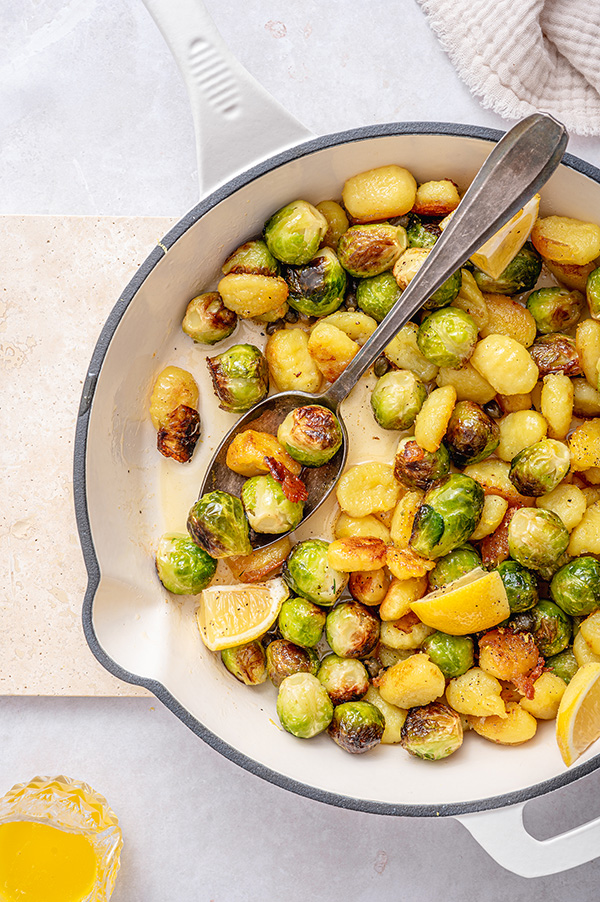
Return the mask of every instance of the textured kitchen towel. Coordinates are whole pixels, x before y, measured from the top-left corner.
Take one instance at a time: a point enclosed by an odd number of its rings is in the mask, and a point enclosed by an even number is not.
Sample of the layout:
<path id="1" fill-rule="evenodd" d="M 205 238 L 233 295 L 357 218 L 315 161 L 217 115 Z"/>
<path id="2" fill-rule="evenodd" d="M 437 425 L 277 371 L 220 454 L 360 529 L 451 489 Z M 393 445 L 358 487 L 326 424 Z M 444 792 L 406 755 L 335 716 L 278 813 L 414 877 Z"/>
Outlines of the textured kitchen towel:
<path id="1" fill-rule="evenodd" d="M 600 0 L 417 0 L 461 77 L 484 105 L 506 118 L 520 118 L 536 110 L 549 112 L 562 121 L 570 131 L 584 136 L 600 135 Z"/>

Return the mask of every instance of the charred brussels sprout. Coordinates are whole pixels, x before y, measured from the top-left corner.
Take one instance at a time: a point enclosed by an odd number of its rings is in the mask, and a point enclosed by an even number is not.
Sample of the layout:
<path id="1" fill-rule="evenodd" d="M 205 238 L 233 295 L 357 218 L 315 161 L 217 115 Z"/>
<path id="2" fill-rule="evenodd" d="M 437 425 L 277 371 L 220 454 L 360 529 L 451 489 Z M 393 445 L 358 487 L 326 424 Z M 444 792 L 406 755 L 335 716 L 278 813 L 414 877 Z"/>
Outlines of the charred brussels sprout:
<path id="1" fill-rule="evenodd" d="M 275 213 L 266 223 L 264 233 L 265 240 L 270 253 L 278 260 L 284 263 L 296 265 L 308 263 L 317 251 L 327 231 L 328 226 L 327 219 L 311 204 L 302 200 L 297 200 L 285 206 Z"/>
<path id="2" fill-rule="evenodd" d="M 535 575 L 516 561 L 506 560 L 497 567 L 505 589 L 511 613 L 519 613 L 533 608 L 538 603 L 538 596 L 537 581 Z"/>
<path id="3" fill-rule="evenodd" d="M 564 681 L 567 685 L 571 680 L 577 671 L 579 667 L 571 646 L 569 646 L 559 653 L 546 658 L 546 668 Z"/>
<path id="4" fill-rule="evenodd" d="M 541 655 L 545 657 L 557 654 L 564 650 L 570 644 L 572 633 L 572 622 L 559 606 L 550 601 L 541 600 L 532 610 L 535 620 L 533 632 L 534 639 Z"/>
<path id="5" fill-rule="evenodd" d="M 238 680 L 246 685 L 257 685 L 263 683 L 267 677 L 266 655 L 263 647 L 259 641 L 254 641 L 242 645 L 226 649 L 221 652 L 221 659 L 227 670 Z"/>
<path id="6" fill-rule="evenodd" d="M 371 396 L 371 407 L 376 420 L 382 428 L 392 430 L 401 430 L 408 429 L 414 422 L 427 396 L 427 390 L 424 384 L 409 370 L 400 370 L 387 373 L 379 378 Z"/>
<path id="7" fill-rule="evenodd" d="M 441 589 L 475 569 L 480 568 L 482 564 L 481 557 L 473 546 L 467 544 L 455 549 L 439 559 L 435 567 L 429 572 L 428 581 L 430 591 Z"/>
<path id="8" fill-rule="evenodd" d="M 302 520 L 304 503 L 300 501 L 296 502 L 289 500 L 283 492 L 281 484 L 271 475 L 259 475 L 249 479 L 244 483 L 241 493 L 242 502 L 251 527 L 258 533 L 275 534 L 287 532 L 295 528 Z"/>
<path id="9" fill-rule="evenodd" d="M 248 555 L 252 550 L 249 539 L 249 525 L 241 502 L 237 497 L 222 491 L 214 491 L 204 495 L 194 504 L 189 513 L 187 521 L 187 528 L 192 540 L 214 558 L 223 558 L 236 555 Z"/>
<path id="10" fill-rule="evenodd" d="M 339 604 L 327 615 L 326 626 L 326 632 L 327 640 L 334 653 L 340 657 L 359 658 L 368 656 L 374 649 L 379 641 L 380 621 L 367 607 L 357 602 L 344 602 Z"/>
<path id="11" fill-rule="evenodd" d="M 447 679 L 455 678 L 465 673 L 474 665 L 474 644 L 472 639 L 467 636 L 456 637 L 442 632 L 435 632 L 426 639 L 423 645 L 423 649 L 429 656 L 431 661 L 437 665 Z"/>
<path id="12" fill-rule="evenodd" d="M 209 585 L 216 571 L 217 563 L 204 549 L 200 547 L 186 534 L 168 533 L 163 535 L 159 541 L 156 553 L 156 567 L 159 578 L 166 589 L 174 594 L 185 595 L 196 595 Z"/>
<path id="13" fill-rule="evenodd" d="M 597 559 L 590 556 L 584 555 L 569 562 L 560 568 L 553 577 L 550 588 L 550 593 L 553 600 L 567 614 L 574 617 L 587 615 L 600 607 L 600 563 Z"/>
<path id="14" fill-rule="evenodd" d="M 328 654 L 321 663 L 317 676 L 326 689 L 335 706 L 336 705 L 361 699 L 369 689 L 369 676 L 365 664 L 354 658 L 344 658 L 334 654 Z"/>
<path id="15" fill-rule="evenodd" d="M 484 492 L 480 484 L 473 479 L 462 474 L 451 474 L 427 492 L 415 518 L 409 545 L 420 555 L 433 559 L 444 556 L 464 543 L 471 535 L 479 522 L 483 510 Z"/>
<path id="16" fill-rule="evenodd" d="M 392 273 L 387 271 L 370 278 L 361 279 L 358 283 L 356 291 L 356 298 L 358 305 L 363 312 L 372 317 L 378 322 L 382 321 L 400 297 L 401 291 Z"/>
<path id="17" fill-rule="evenodd" d="M 322 466 L 336 454 L 342 443 L 342 430 L 336 415 L 327 408 L 316 404 L 294 409 L 285 418 L 278 429 L 277 438 L 291 456 L 301 464 L 314 467 Z"/>
<path id="18" fill-rule="evenodd" d="M 289 287 L 288 303 L 294 309 L 309 316 L 323 316 L 334 312 L 343 302 L 347 281 L 347 276 L 336 255 L 330 248 L 324 247 L 316 253 L 308 263 L 295 267 L 287 266 L 284 275 Z"/>
<path id="19" fill-rule="evenodd" d="M 301 647 L 285 639 L 276 639 L 267 645 L 266 656 L 266 669 L 268 677 L 275 687 L 279 687 L 285 678 L 296 673 L 309 673 L 316 676 L 319 666 L 319 660 L 314 650 L 310 648 Z"/>
<path id="20" fill-rule="evenodd" d="M 584 308 L 585 298 L 581 292 L 575 290 L 571 291 L 557 287 L 547 287 L 532 291 L 527 300 L 527 308 L 535 319 L 538 331 L 544 334 L 548 334 L 562 330 L 567 330 L 577 323 Z"/>
<path id="21" fill-rule="evenodd" d="M 479 405 L 471 401 L 466 400 L 456 403 L 448 424 L 445 441 L 452 461 L 458 468 L 463 468 L 467 465 L 481 461 L 493 453 L 500 441 L 500 430 L 498 424 L 484 412 Z"/>
<path id="22" fill-rule="evenodd" d="M 475 267 L 473 273 L 476 282 L 481 291 L 509 295 L 514 295 L 533 289 L 540 275 L 542 263 L 541 258 L 532 245 L 528 241 L 508 265 L 498 278 L 494 279 Z"/>
<path id="23" fill-rule="evenodd" d="M 279 630 L 284 639 L 303 647 L 314 647 L 321 639 L 325 625 L 326 615 L 317 605 L 306 599 L 297 597 L 284 600 L 279 615 L 278 622 Z"/>
<path id="24" fill-rule="evenodd" d="M 403 438 L 399 443 L 395 458 L 394 469 L 395 478 L 402 484 L 410 489 L 419 489 L 426 490 L 435 482 L 441 479 L 449 473 L 450 463 L 448 452 L 443 444 L 434 452 L 423 450 L 413 438 Z"/>
<path id="25" fill-rule="evenodd" d="M 418 348 L 426 359 L 438 366 L 454 368 L 460 368 L 469 358 L 474 350 L 478 335 L 477 325 L 471 316 L 460 309 L 447 307 L 443 309 L 435 311 L 425 318 L 418 330 L 417 339 Z"/>
<path id="26" fill-rule="evenodd" d="M 559 485 L 570 470 L 570 455 L 568 447 L 562 442 L 552 439 L 544 439 L 524 449 L 512 459 L 509 474 L 509 478 L 519 493 L 528 496 L 540 496 L 550 492 Z"/>
<path id="27" fill-rule="evenodd" d="M 157 449 L 166 457 L 184 463 L 190 461 L 201 433 L 201 423 L 198 411 L 194 408 L 182 404 L 165 415 L 157 433 Z"/>
<path id="28" fill-rule="evenodd" d="M 364 278 L 374 276 L 391 269 L 399 256 L 406 248 L 407 244 L 406 232 L 404 228 L 385 223 L 370 223 L 352 226 L 341 236 L 338 246 L 338 257 L 345 270 L 355 277 Z"/>
<path id="29" fill-rule="evenodd" d="M 227 411 L 237 413 L 246 411 L 263 399 L 268 394 L 269 382 L 268 367 L 265 357 L 257 347 L 249 344 L 242 344 L 233 346 L 218 356 L 206 360 L 220 407 Z"/>
<path id="30" fill-rule="evenodd" d="M 326 606 L 333 605 L 345 588 L 348 580 L 348 575 L 336 570 L 329 566 L 327 556 L 328 542 L 318 539 L 309 539 L 294 546 L 284 566 L 283 576 L 286 582 L 293 592 L 319 605 Z"/>
<path id="31" fill-rule="evenodd" d="M 284 679 L 279 688 L 276 707 L 280 721 L 285 730 L 300 738 L 310 738 L 327 729 L 333 715 L 333 705 L 325 689 L 316 677 L 308 673 L 296 673 Z"/>
<path id="32" fill-rule="evenodd" d="M 521 508 L 516 510 L 510 521 L 508 531 L 508 544 L 510 556 L 524 567 L 539 571 L 545 579 L 560 566 L 569 542 L 569 533 L 559 517 L 551 511 L 534 508 Z"/>
<path id="33" fill-rule="evenodd" d="M 222 298 L 218 292 L 209 292 L 192 299 L 188 304 L 182 324 L 183 331 L 196 342 L 208 345 L 212 345 L 226 338 L 232 334 L 237 324 L 237 315 L 223 304 Z"/>
<path id="34" fill-rule="evenodd" d="M 364 701 L 357 701 L 343 703 L 335 707 L 332 719 L 328 729 L 329 734 L 342 749 L 352 754 L 362 754 L 379 744 L 385 729 L 385 718 L 381 711 L 372 703 Z"/>
<path id="35" fill-rule="evenodd" d="M 434 702 L 424 706 L 412 708 L 409 710 L 401 731 L 401 746 L 413 756 L 428 760 L 439 760 L 447 757 L 459 749 L 462 744 L 463 738 L 463 731 L 460 715 L 444 704 L 439 702 Z"/>
<path id="36" fill-rule="evenodd" d="M 538 367 L 540 374 L 540 378 L 553 373 L 561 373 L 568 376 L 574 376 L 581 375 L 582 371 L 578 353 L 576 347 L 575 340 L 569 336 L 558 333 L 545 335 L 537 339 L 529 349 L 530 354 Z"/>
<path id="37" fill-rule="evenodd" d="M 412 215 L 407 229 L 408 247 L 431 248 L 440 236 L 442 232 L 438 225 L 433 223 L 424 223 L 417 215 Z"/>
<path id="38" fill-rule="evenodd" d="M 586 285 L 586 296 L 591 315 L 595 319 L 600 319 L 600 266 L 592 271 L 588 277 Z"/>
<path id="39" fill-rule="evenodd" d="M 244 243 L 227 258 L 222 267 L 222 271 L 225 276 L 230 273 L 241 274 L 252 274 L 268 276 L 278 276 L 280 267 L 278 261 L 269 250 L 266 243 L 261 238 Z"/>

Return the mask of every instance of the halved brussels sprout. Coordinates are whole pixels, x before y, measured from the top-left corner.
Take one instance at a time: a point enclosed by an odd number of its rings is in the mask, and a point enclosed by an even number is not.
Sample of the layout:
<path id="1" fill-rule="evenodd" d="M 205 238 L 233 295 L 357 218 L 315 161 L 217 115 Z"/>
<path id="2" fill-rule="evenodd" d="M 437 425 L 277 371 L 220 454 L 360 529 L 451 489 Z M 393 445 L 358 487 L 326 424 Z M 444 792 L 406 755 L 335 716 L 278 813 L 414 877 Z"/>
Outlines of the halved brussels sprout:
<path id="1" fill-rule="evenodd" d="M 578 663 L 573 652 L 572 646 L 568 646 L 567 648 L 555 655 L 546 658 L 545 664 L 546 668 L 564 681 L 568 685 L 571 680 L 579 668 Z"/>
<path id="2" fill-rule="evenodd" d="M 481 485 L 470 477 L 460 474 L 450 474 L 427 492 L 414 520 L 410 545 L 418 554 L 433 559 L 441 557 L 463 544 L 472 534 L 481 518 L 484 500 L 484 491 Z"/>
<path id="3" fill-rule="evenodd" d="M 471 316 L 458 308 L 446 307 L 435 311 L 424 319 L 418 331 L 417 342 L 419 349 L 425 358 L 436 365 L 444 367 L 459 368 L 469 359 L 477 343 L 478 333 L 477 325 Z"/>
<path id="4" fill-rule="evenodd" d="M 353 276 L 361 278 L 370 277 L 391 269 L 401 253 L 407 248 L 406 229 L 386 222 L 380 223 L 369 223 L 351 226 L 340 238 L 338 245 L 338 256 L 343 268 Z"/>
<path id="5" fill-rule="evenodd" d="M 479 405 L 471 401 L 466 400 L 456 403 L 448 424 L 445 440 L 452 462 L 459 468 L 481 461 L 491 455 L 498 445 L 500 440 L 500 430 L 498 425 L 493 419 L 489 417 Z"/>
<path id="6" fill-rule="evenodd" d="M 534 317 L 539 332 L 546 334 L 568 329 L 575 325 L 579 320 L 585 304 L 585 296 L 580 292 L 575 290 L 571 291 L 557 287 L 546 287 L 531 292 L 527 300 L 527 308 Z"/>
<path id="7" fill-rule="evenodd" d="M 328 728 L 329 733 L 339 747 L 352 754 L 363 754 L 381 742 L 385 727 L 385 718 L 381 711 L 372 703 L 364 701 L 355 701 L 341 704 L 335 707 L 332 720 Z"/>
<path id="8" fill-rule="evenodd" d="M 462 744 L 463 738 L 463 731 L 460 715 L 448 706 L 440 702 L 433 702 L 425 706 L 410 708 L 402 728 L 401 739 L 401 746 L 413 756 L 428 760 L 439 760 L 447 757 L 459 749 Z"/>
<path id="9" fill-rule="evenodd" d="M 333 250 L 327 246 L 319 250 L 308 263 L 294 267 L 290 266 L 286 267 L 284 275 L 289 287 L 288 303 L 294 309 L 309 316 L 322 316 L 330 314 L 339 308 L 343 300 L 347 282 L 346 273 Z"/>
<path id="10" fill-rule="evenodd" d="M 586 284 L 586 296 L 592 318 L 596 319 L 600 319 L 600 266 L 589 274 Z"/>
<path id="11" fill-rule="evenodd" d="M 159 578 L 167 590 L 175 594 L 184 595 L 196 595 L 209 585 L 215 573 L 217 565 L 216 560 L 197 544 L 187 534 L 173 533 L 166 533 L 160 538 L 156 553 L 156 567 Z"/>
<path id="12" fill-rule="evenodd" d="M 537 339 L 528 350 L 539 369 L 540 378 L 553 373 L 562 373 L 568 376 L 576 376 L 582 373 L 581 365 L 575 341 L 572 337 L 558 333 L 545 335 Z"/>
<path id="13" fill-rule="evenodd" d="M 391 272 L 386 271 L 373 277 L 361 279 L 358 283 L 356 290 L 356 299 L 358 305 L 363 312 L 372 317 L 378 322 L 382 321 L 399 299 L 401 295 L 401 291 L 394 277 Z"/>
<path id="14" fill-rule="evenodd" d="M 329 644 L 334 653 L 340 657 L 357 658 L 367 657 L 375 648 L 379 640 L 380 626 L 380 621 L 367 607 L 357 601 L 339 603 L 327 616 L 326 623 L 326 636 Z"/>
<path id="15" fill-rule="evenodd" d="M 547 600 L 542 600 L 531 611 L 535 619 L 533 634 L 535 642 L 541 655 L 545 657 L 552 656 L 561 652 L 569 645 L 572 635 L 572 623 L 570 619 L 557 604 Z"/>
<path id="16" fill-rule="evenodd" d="M 187 518 L 187 528 L 192 540 L 214 558 L 223 558 L 236 555 L 248 555 L 252 550 L 249 539 L 249 525 L 241 501 L 236 497 L 221 490 L 204 494 L 192 507 Z"/>
<path id="17" fill-rule="evenodd" d="M 514 513 L 508 526 L 508 545 L 510 556 L 524 567 L 538 571 L 546 578 L 561 566 L 569 541 L 569 533 L 559 517 L 551 511 L 535 508 L 519 508 Z"/>
<path id="18" fill-rule="evenodd" d="M 397 430 L 408 429 L 414 422 L 427 396 L 427 389 L 420 379 L 408 370 L 400 370 L 387 373 L 379 378 L 371 396 L 371 407 L 376 420 L 383 429 Z"/>
<path id="19" fill-rule="evenodd" d="M 241 344 L 233 346 L 218 356 L 205 358 L 212 379 L 215 392 L 219 400 L 219 406 L 226 411 L 238 413 L 247 411 L 267 395 L 269 387 L 269 377 L 267 361 L 261 351 L 252 344 Z"/>
<path id="20" fill-rule="evenodd" d="M 222 662 L 228 671 L 237 679 L 246 685 L 257 685 L 263 683 L 267 678 L 266 653 L 260 641 L 253 641 L 245 644 L 222 650 L 221 655 Z"/>
<path id="21" fill-rule="evenodd" d="M 277 534 L 292 530 L 302 521 L 304 501 L 293 502 L 283 492 L 281 484 L 271 475 L 260 475 L 248 479 L 242 487 L 241 498 L 251 527 L 258 533 Z"/>
<path id="22" fill-rule="evenodd" d="M 552 439 L 543 439 L 520 452 L 512 459 L 509 474 L 509 478 L 519 493 L 526 496 L 542 496 L 554 490 L 568 473 L 570 468 L 570 455 L 568 447 L 562 442 Z"/>
<path id="23" fill-rule="evenodd" d="M 291 457 L 306 466 L 318 467 L 323 465 L 335 455 L 341 446 L 343 437 L 340 424 L 334 413 L 327 408 L 319 405 L 308 405 L 293 410 L 287 415 L 279 427 L 277 437 Z"/>
<path id="24" fill-rule="evenodd" d="M 512 560 L 506 560 L 499 564 L 497 569 L 502 579 L 506 593 L 511 613 L 517 613 L 526 611 L 534 607 L 538 601 L 538 594 L 537 581 L 535 575 L 516 561 Z"/>
<path id="25" fill-rule="evenodd" d="M 403 438 L 399 443 L 395 458 L 394 469 L 395 478 L 402 484 L 410 489 L 419 489 L 426 490 L 434 483 L 448 474 L 450 467 L 450 462 L 447 449 L 442 443 L 436 452 L 430 452 L 421 448 L 413 438 Z"/>
<path id="26" fill-rule="evenodd" d="M 264 235 L 267 246 L 272 255 L 281 262 L 297 265 L 307 263 L 315 255 L 327 231 L 328 226 L 327 219 L 311 204 L 302 200 L 297 200 L 285 206 L 275 213 L 265 224 Z"/>
<path id="27" fill-rule="evenodd" d="M 431 661 L 437 665 L 447 679 L 455 678 L 467 672 L 474 665 L 474 642 L 469 636 L 454 636 L 441 632 L 435 632 L 425 639 L 422 648 L 429 656 Z"/>
<path id="28" fill-rule="evenodd" d="M 345 588 L 348 580 L 348 574 L 340 572 L 329 566 L 327 556 L 328 542 L 318 539 L 309 539 L 294 546 L 284 566 L 283 577 L 293 592 L 321 606 L 330 606 L 334 604 Z"/>
<path id="29" fill-rule="evenodd" d="M 541 258 L 531 243 L 527 242 L 496 280 L 475 267 L 473 271 L 473 275 L 480 290 L 484 292 L 509 295 L 515 295 L 533 289 L 541 272 L 542 262 Z"/>
<path id="30" fill-rule="evenodd" d="M 222 266 L 222 272 L 225 276 L 230 273 L 241 274 L 252 274 L 268 276 L 278 276 L 280 269 L 278 261 L 272 254 L 264 241 L 259 239 L 246 242 L 239 247 L 227 258 Z"/>
<path id="31" fill-rule="evenodd" d="M 326 729 L 331 721 L 333 714 L 333 705 L 325 689 L 316 677 L 309 673 L 295 673 L 285 678 L 279 687 L 276 707 L 280 721 L 285 730 L 300 738 L 310 738 Z"/>
<path id="32" fill-rule="evenodd" d="M 182 330 L 196 342 L 208 345 L 212 345 L 226 338 L 232 334 L 237 324 L 237 315 L 225 306 L 219 293 L 215 291 L 202 294 L 192 299 L 187 306 L 182 325 Z"/>
<path id="33" fill-rule="evenodd" d="M 325 625 L 326 615 L 324 611 L 312 602 L 304 598 L 296 597 L 284 601 L 280 610 L 278 621 L 279 630 L 284 639 L 303 647 L 314 647 L 321 639 Z"/>
<path id="34" fill-rule="evenodd" d="M 290 675 L 301 672 L 316 675 L 319 668 L 319 657 L 313 649 L 299 646 L 285 639 L 276 639 L 268 644 L 266 651 L 266 669 L 268 677 L 275 687 L 279 687 L 283 680 Z"/>
<path id="35" fill-rule="evenodd" d="M 366 693 L 369 687 L 369 676 L 365 664 L 356 658 L 341 657 L 335 654 L 329 654 L 322 660 L 317 676 L 326 689 L 334 705 L 360 700 Z"/>
<path id="36" fill-rule="evenodd" d="M 408 247 L 431 248 L 443 232 L 437 224 L 430 222 L 424 223 L 419 216 L 412 214 L 407 229 Z"/>
<path id="37" fill-rule="evenodd" d="M 588 615 L 600 607 L 600 562 L 592 556 L 585 555 L 574 559 L 563 566 L 555 573 L 550 586 L 550 593 L 553 600 L 569 615 L 574 617 Z"/>
<path id="38" fill-rule="evenodd" d="M 188 462 L 191 458 L 201 434 L 201 423 L 198 411 L 194 408 L 182 404 L 165 415 L 157 433 L 157 448 L 163 456 L 183 463 Z"/>
<path id="39" fill-rule="evenodd" d="M 480 568 L 482 564 L 481 557 L 473 546 L 466 544 L 455 549 L 438 560 L 435 567 L 428 574 L 429 591 L 441 589 L 475 569 Z"/>

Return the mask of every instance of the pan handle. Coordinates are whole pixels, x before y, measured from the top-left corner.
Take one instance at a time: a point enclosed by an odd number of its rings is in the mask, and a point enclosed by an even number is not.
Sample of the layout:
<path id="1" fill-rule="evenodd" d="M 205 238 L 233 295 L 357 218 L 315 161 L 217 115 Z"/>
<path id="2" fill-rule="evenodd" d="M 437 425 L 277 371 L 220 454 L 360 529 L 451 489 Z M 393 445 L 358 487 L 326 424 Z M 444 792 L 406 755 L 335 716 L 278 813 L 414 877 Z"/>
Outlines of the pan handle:
<path id="1" fill-rule="evenodd" d="M 562 872 L 591 861 L 600 856 L 600 818 L 544 841 L 537 840 L 526 831 L 523 821 L 524 802 L 509 807 L 461 815 L 456 817 L 485 851 L 500 865 L 511 872 L 527 878 L 539 877 Z"/>
<path id="2" fill-rule="evenodd" d="M 200 188 L 201 195 L 209 193 L 219 184 L 263 159 L 314 136 L 268 93 L 240 64 L 223 41 L 208 14 L 202 0 L 143 0 L 162 33 L 184 78 L 192 108 L 195 130 Z"/>

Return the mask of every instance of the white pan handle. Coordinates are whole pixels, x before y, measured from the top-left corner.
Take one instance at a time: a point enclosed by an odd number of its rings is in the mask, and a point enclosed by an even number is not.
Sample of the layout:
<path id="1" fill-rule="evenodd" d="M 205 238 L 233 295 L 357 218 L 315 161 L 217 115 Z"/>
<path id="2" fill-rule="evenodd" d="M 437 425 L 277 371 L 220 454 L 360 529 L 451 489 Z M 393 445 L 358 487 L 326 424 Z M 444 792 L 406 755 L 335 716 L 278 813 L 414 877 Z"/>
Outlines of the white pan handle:
<path id="1" fill-rule="evenodd" d="M 524 802 L 513 806 L 458 816 L 457 818 L 489 855 L 504 868 L 523 877 L 533 878 L 562 872 L 591 861 L 600 856 L 600 818 L 544 841 L 537 840 L 527 832 L 523 823 Z"/>
<path id="2" fill-rule="evenodd" d="M 201 0 L 143 0 L 161 31 L 183 75 L 191 103 L 195 129 L 201 194 L 207 194 L 219 184 L 263 159 L 312 137 L 311 133 L 282 107 L 235 59 L 217 31 Z"/>

